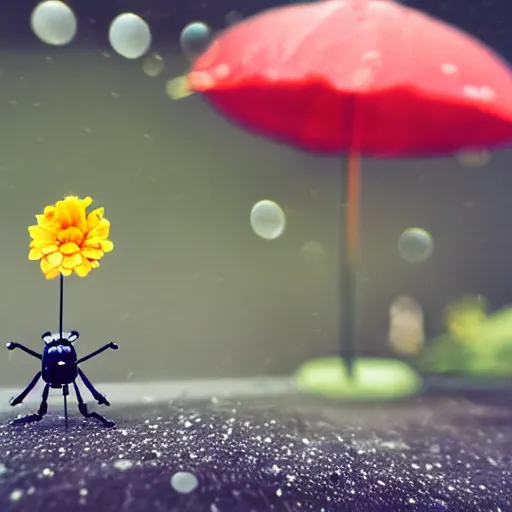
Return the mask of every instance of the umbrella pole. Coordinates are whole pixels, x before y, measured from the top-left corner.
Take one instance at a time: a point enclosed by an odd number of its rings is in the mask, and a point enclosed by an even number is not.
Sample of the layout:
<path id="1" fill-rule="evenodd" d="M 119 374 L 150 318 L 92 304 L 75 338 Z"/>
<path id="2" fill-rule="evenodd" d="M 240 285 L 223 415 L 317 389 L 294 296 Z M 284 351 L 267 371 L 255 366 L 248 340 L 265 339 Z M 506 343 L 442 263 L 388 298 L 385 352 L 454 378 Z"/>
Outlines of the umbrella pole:
<path id="1" fill-rule="evenodd" d="M 354 375 L 355 349 L 355 322 L 357 290 L 358 237 L 359 231 L 360 167 L 361 163 L 359 153 L 351 152 L 348 156 L 348 164 L 345 194 L 343 204 L 346 204 L 345 247 L 345 257 L 341 264 L 340 279 L 340 296 L 343 313 L 340 331 L 340 348 L 341 356 L 344 361 L 348 379 L 353 379 Z"/>

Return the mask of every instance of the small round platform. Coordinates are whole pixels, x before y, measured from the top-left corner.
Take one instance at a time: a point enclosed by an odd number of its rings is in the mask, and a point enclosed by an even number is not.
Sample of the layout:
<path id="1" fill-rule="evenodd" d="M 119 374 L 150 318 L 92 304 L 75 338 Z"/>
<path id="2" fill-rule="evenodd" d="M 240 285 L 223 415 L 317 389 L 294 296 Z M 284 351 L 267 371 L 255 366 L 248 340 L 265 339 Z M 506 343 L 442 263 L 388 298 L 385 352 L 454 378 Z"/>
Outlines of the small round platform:
<path id="1" fill-rule="evenodd" d="M 398 360 L 393 359 L 359 358 L 354 363 L 354 379 L 348 379 L 343 361 L 340 357 L 327 358 L 312 360 L 300 366 L 295 375 L 295 382 L 300 391 L 330 398 L 343 398 L 363 400 L 400 398 L 414 395 L 420 392 L 422 388 L 422 379 L 410 366 Z"/>

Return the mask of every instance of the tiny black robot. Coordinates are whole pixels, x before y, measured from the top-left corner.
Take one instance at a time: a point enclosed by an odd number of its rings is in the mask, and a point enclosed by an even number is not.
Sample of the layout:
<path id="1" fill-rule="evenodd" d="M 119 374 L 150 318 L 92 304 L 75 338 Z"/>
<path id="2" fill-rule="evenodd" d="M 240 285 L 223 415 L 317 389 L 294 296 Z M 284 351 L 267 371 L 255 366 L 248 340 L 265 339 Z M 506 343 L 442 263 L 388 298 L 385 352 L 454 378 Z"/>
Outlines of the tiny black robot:
<path id="1" fill-rule="evenodd" d="M 66 428 L 68 424 L 67 401 L 70 385 L 73 386 L 77 398 L 79 411 L 84 417 L 96 419 L 106 427 L 114 427 L 115 423 L 96 412 L 89 412 L 87 405 L 84 401 L 76 381 L 78 375 L 99 405 L 111 406 L 105 396 L 98 392 L 79 366 L 82 363 L 109 349 L 118 350 L 118 345 L 112 341 L 86 356 L 78 359 L 73 343 L 79 338 L 79 334 L 77 331 L 58 333 L 45 332 L 42 336 L 45 346 L 43 353 L 41 354 L 17 342 L 7 342 L 7 350 L 19 349 L 40 360 L 42 365 L 41 369 L 22 392 L 10 400 L 10 406 L 19 405 L 33 389 L 41 378 L 46 383 L 42 394 L 42 400 L 37 412 L 14 420 L 13 424 L 26 424 L 40 421 L 47 412 L 48 408 L 48 399 L 50 388 L 61 389 L 64 399 L 64 407 Z"/>

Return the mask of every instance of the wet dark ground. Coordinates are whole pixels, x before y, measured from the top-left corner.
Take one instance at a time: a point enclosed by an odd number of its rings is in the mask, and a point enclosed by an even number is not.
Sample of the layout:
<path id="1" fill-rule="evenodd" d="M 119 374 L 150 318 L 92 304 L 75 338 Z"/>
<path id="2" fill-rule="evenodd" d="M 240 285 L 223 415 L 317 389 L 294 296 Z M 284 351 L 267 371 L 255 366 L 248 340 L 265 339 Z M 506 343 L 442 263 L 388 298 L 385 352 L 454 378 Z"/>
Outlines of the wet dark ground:
<path id="1" fill-rule="evenodd" d="M 512 511 L 512 409 L 505 395 L 490 402 L 486 399 L 472 400 L 441 397 L 417 399 L 399 404 L 349 405 L 291 396 L 269 398 L 219 399 L 101 408 L 119 423 L 116 429 L 107 430 L 90 421 L 84 423 L 71 404 L 70 428 L 66 431 L 55 405 L 42 423 L 14 428 L 6 424 L 10 416 L 2 412 L 0 431 L 0 511 L 121 511 L 125 512 L 188 511 L 198 512 L 305 511 Z M 188 489 L 177 487 L 177 472 L 191 473 L 180 478 L 193 483 Z"/>

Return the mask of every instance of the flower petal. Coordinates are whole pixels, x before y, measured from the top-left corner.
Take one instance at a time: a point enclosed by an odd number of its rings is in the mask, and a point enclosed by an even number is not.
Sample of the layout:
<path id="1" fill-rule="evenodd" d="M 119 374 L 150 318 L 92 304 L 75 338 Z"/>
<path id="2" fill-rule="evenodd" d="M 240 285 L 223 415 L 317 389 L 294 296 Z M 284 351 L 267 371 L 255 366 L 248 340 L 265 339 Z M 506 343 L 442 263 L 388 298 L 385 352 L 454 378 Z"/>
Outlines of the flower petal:
<path id="1" fill-rule="evenodd" d="M 80 266 L 84 263 L 84 259 L 81 254 L 82 253 L 77 253 L 71 256 L 64 257 L 62 264 L 62 267 L 73 270 L 76 266 Z"/>
<path id="2" fill-rule="evenodd" d="M 83 245 L 88 248 L 101 250 L 104 252 L 109 252 L 113 250 L 114 246 L 113 242 L 109 240 L 102 239 L 98 237 L 93 237 L 93 238 L 86 240 Z"/>
<path id="3" fill-rule="evenodd" d="M 35 240 L 43 240 L 50 243 L 56 241 L 55 233 L 49 230 L 45 227 L 36 225 L 28 227 L 28 230 L 31 237 Z"/>
<path id="4" fill-rule="evenodd" d="M 56 245 L 44 245 L 46 246 L 41 246 L 40 251 L 43 253 L 41 254 L 47 255 L 52 253 L 58 250 L 58 246 Z"/>
<path id="5" fill-rule="evenodd" d="M 36 248 L 31 248 L 28 255 L 29 260 L 34 261 L 40 260 L 43 256 L 43 254 L 41 250 Z"/>
<path id="6" fill-rule="evenodd" d="M 63 244 L 60 246 L 60 251 L 63 255 L 68 256 L 74 255 L 74 254 L 78 253 L 80 249 L 78 245 L 76 243 L 72 242 L 68 242 Z"/>
<path id="7" fill-rule="evenodd" d="M 45 247 L 51 245 L 53 245 L 53 240 L 51 243 L 45 240 L 35 239 L 37 240 L 32 240 L 29 245 L 30 248 L 40 248 Z"/>
<path id="8" fill-rule="evenodd" d="M 55 252 L 46 256 L 46 259 L 51 266 L 52 264 L 52 267 L 58 267 L 62 264 L 64 257 L 62 253 L 60 252 Z"/>
<path id="9" fill-rule="evenodd" d="M 101 207 L 94 210 L 88 214 L 87 218 L 87 222 L 89 230 L 96 228 L 96 227 L 103 218 L 104 213 L 104 209 L 105 208 Z"/>
<path id="10" fill-rule="evenodd" d="M 96 237 L 93 238 L 85 240 L 83 245 L 84 249 L 86 247 L 94 249 L 101 249 L 101 239 Z"/>
<path id="11" fill-rule="evenodd" d="M 101 250 L 106 253 L 109 252 L 111 252 L 113 250 L 114 246 L 113 242 L 112 242 L 108 240 L 105 240 L 100 242 Z"/>
<path id="12" fill-rule="evenodd" d="M 68 242 L 72 242 L 80 246 L 83 244 L 84 239 L 86 235 L 81 229 L 75 226 L 71 226 L 67 228 L 60 230 L 58 233 L 57 239 L 63 244 Z"/>
<path id="13" fill-rule="evenodd" d="M 55 267 L 48 261 L 46 257 L 43 257 L 40 261 L 40 265 L 41 271 L 45 274 L 46 274 L 52 271 Z"/>
<path id="14" fill-rule="evenodd" d="M 60 274 L 61 274 L 65 277 L 67 277 L 71 275 L 72 274 L 72 270 L 61 267 L 60 268 Z"/>
<path id="15" fill-rule="evenodd" d="M 85 265 L 80 265 L 74 268 L 75 273 L 80 277 L 86 277 L 89 273 L 91 269 L 92 268 L 88 266 L 84 264 Z"/>
<path id="16" fill-rule="evenodd" d="M 82 255 L 86 258 L 90 260 L 98 260 L 102 258 L 104 254 L 104 252 L 98 249 L 96 249 L 85 247 L 82 251 Z"/>
<path id="17" fill-rule="evenodd" d="M 110 229 L 110 223 L 106 218 L 102 218 L 94 228 L 89 231 L 88 238 L 98 237 L 104 239 L 108 238 Z"/>
<path id="18" fill-rule="evenodd" d="M 48 279 L 48 280 L 56 278 L 58 275 L 59 277 L 59 269 L 52 269 L 52 270 L 44 274 L 46 279 Z"/>
<path id="19" fill-rule="evenodd" d="M 73 226 L 77 227 L 84 232 L 87 228 L 86 213 L 86 208 L 92 201 L 91 197 L 82 200 L 75 196 L 68 196 L 63 200 L 56 203 L 56 216 L 59 220 L 63 229 Z"/>
<path id="20" fill-rule="evenodd" d="M 48 221 L 54 221 L 56 211 L 56 207 L 53 205 L 49 205 L 51 206 L 46 206 L 43 212 L 43 217 Z"/>

